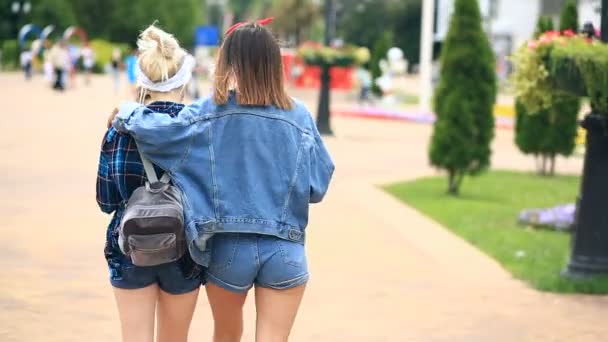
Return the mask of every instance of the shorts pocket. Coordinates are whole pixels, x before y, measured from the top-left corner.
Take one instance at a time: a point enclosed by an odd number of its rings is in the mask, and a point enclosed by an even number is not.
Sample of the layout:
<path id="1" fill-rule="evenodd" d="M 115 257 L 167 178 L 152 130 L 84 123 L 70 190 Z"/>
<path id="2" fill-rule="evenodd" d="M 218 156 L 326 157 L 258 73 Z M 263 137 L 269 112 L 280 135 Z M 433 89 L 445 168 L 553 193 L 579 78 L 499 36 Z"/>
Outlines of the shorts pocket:
<path id="1" fill-rule="evenodd" d="M 215 272 L 228 269 L 232 264 L 236 256 L 239 239 L 239 234 L 223 233 L 218 233 L 213 236 L 211 244 L 211 258 L 209 268 L 210 271 Z"/>
<path id="2" fill-rule="evenodd" d="M 277 238 L 276 243 L 280 253 L 283 261 L 287 264 L 296 267 L 300 267 L 306 263 L 306 256 L 305 249 L 304 245 L 298 243 Z"/>

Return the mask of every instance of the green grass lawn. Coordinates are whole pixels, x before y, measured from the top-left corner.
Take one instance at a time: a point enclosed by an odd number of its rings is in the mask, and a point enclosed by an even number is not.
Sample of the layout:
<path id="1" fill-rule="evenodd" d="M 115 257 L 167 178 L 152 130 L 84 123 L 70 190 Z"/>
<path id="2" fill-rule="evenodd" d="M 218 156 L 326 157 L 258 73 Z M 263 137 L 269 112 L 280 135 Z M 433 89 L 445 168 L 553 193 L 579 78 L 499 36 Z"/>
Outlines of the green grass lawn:
<path id="1" fill-rule="evenodd" d="M 566 233 L 522 227 L 517 224 L 518 213 L 525 208 L 541 208 L 574 202 L 579 189 L 579 177 L 571 176 L 557 176 L 553 178 L 540 177 L 532 174 L 501 171 L 493 171 L 477 177 L 467 177 L 463 184 L 460 197 L 456 198 L 446 194 L 447 181 L 445 177 L 428 178 L 385 186 L 386 190 L 404 202 L 430 217 L 494 258 L 516 277 L 542 291 L 594 293 L 608 293 L 608 277 L 582 281 L 575 281 L 564 278 L 560 275 L 568 260 L 570 249 L 570 235 Z"/>

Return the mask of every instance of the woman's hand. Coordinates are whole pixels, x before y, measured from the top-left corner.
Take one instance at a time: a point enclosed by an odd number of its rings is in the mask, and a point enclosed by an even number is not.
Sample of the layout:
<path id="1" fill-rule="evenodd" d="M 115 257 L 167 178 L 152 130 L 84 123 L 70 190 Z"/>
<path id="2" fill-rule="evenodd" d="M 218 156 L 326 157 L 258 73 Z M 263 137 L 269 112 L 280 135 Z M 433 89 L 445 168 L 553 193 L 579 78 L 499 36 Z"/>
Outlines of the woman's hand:
<path id="1" fill-rule="evenodd" d="M 117 114 L 118 114 L 119 110 L 118 108 L 114 108 L 112 112 L 108 118 L 107 123 L 107 128 L 108 128 L 112 127 L 112 123 Z"/>

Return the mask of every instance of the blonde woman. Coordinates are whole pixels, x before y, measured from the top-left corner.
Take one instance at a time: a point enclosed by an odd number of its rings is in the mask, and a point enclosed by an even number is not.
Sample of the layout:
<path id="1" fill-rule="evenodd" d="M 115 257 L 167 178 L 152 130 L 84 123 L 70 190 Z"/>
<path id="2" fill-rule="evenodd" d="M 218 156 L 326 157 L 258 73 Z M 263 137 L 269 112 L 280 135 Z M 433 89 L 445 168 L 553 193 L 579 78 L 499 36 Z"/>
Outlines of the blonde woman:
<path id="1" fill-rule="evenodd" d="M 189 255 L 184 256 L 180 261 L 149 267 L 134 266 L 129 258 L 121 253 L 117 242 L 118 229 L 125 206 L 132 192 L 146 182 L 144 168 L 135 142 L 133 138 L 110 127 L 103 138 L 97 182 L 97 201 L 102 211 L 113 214 L 107 233 L 105 253 L 110 273 L 110 281 L 113 286 L 121 323 L 122 338 L 123 342 L 153 342 L 154 336 L 155 320 L 157 328 L 157 342 L 187 342 L 188 332 L 202 281 L 201 268 L 193 262 Z M 139 102 L 148 108 L 168 117 L 174 116 L 183 108 L 184 88 L 187 84 L 194 64 L 193 58 L 184 51 L 173 36 L 151 25 L 140 36 L 138 42 L 139 55 L 138 60 L 139 74 L 138 72 Z M 155 166 L 158 175 L 165 171 Z"/>

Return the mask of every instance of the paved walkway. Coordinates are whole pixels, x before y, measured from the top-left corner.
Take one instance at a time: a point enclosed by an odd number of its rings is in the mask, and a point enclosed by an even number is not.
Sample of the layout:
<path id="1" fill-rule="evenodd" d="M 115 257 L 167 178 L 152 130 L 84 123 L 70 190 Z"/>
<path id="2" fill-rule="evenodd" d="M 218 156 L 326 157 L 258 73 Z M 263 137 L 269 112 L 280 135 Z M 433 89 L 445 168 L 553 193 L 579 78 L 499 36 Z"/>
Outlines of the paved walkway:
<path id="1" fill-rule="evenodd" d="M 426 125 L 353 119 L 337 119 L 333 122 L 337 137 L 326 139 L 338 167 L 327 201 L 312 210 L 308 247 L 312 279 L 293 333 L 294 341 L 603 341 L 608 334 L 608 297 L 566 296 L 539 293 L 514 280 L 498 264 L 438 225 L 379 190 L 377 185 L 436 173 L 428 165 L 426 153 L 430 127 Z M 118 324 L 102 251 L 108 217 L 99 212 L 94 201 L 97 154 L 107 112 L 118 99 L 111 91 L 110 79 L 96 78 L 91 88 L 82 87 L 65 94 L 51 93 L 39 79 L 28 85 L 17 75 L 0 74 L 0 85 L 4 100 L 0 149 L 0 214 L 3 219 L 0 245 L 0 341 L 57 342 L 79 341 L 96 342 L 118 341 Z M 513 147 L 511 131 L 497 132 L 494 162 L 496 167 L 526 169 L 533 167 L 533 162 L 521 156 Z M 191 341 L 210 341 L 212 323 L 206 300 L 202 294 L 192 328 Z M 252 341 L 254 310 L 250 299 L 247 305 L 245 341 Z M 574 159 L 557 163 L 560 170 L 579 172 L 582 161 Z M 313 108 L 315 94 L 302 92 Z"/>

